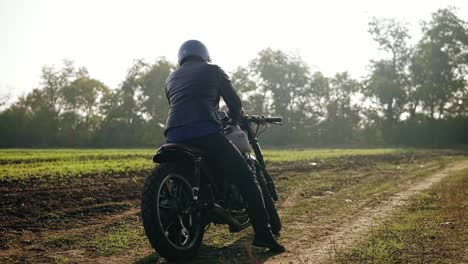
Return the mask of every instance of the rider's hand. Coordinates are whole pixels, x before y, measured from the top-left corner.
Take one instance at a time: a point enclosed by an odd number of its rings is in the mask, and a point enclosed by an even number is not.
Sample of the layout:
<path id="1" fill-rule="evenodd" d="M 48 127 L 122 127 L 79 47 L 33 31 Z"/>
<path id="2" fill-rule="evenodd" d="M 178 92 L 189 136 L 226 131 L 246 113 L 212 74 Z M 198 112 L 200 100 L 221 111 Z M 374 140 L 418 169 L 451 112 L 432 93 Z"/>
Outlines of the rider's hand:
<path id="1" fill-rule="evenodd" d="M 234 121 L 238 123 L 241 121 L 241 117 L 244 117 L 245 115 L 245 113 L 243 109 L 242 108 L 240 112 L 234 112 L 228 111 L 227 113 L 230 118 Z"/>

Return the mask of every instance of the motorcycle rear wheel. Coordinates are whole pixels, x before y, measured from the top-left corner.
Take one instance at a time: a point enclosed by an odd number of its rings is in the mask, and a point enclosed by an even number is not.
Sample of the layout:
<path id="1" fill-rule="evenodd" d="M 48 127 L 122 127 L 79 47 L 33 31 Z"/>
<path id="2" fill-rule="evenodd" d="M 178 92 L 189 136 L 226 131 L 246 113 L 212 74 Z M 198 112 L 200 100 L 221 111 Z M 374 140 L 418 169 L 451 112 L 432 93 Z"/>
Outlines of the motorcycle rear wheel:
<path id="1" fill-rule="evenodd" d="M 192 189 L 191 185 L 182 172 L 163 164 L 163 165 L 154 169 L 149 177 L 146 179 L 141 202 L 141 214 L 146 235 L 151 245 L 159 255 L 170 261 L 191 259 L 197 252 L 202 243 L 204 232 L 204 226 L 199 211 L 194 207 Z"/>

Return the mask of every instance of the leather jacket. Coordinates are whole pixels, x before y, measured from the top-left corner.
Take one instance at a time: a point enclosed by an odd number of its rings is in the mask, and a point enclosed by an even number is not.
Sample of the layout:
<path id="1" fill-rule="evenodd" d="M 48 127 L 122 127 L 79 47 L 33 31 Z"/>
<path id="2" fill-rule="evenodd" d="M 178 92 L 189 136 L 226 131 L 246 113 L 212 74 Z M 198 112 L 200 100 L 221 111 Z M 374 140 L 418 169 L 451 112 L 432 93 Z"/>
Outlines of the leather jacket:
<path id="1" fill-rule="evenodd" d="M 222 97 L 229 109 L 230 115 L 233 119 L 238 119 L 242 107 L 242 103 L 231 82 L 226 74 L 219 66 L 196 60 L 189 60 L 171 74 L 166 81 L 166 94 L 170 107 L 165 129 L 165 134 L 169 128 L 181 127 L 201 121 L 212 121 L 220 123 L 216 113 L 219 109 L 219 105 L 220 97 Z"/>

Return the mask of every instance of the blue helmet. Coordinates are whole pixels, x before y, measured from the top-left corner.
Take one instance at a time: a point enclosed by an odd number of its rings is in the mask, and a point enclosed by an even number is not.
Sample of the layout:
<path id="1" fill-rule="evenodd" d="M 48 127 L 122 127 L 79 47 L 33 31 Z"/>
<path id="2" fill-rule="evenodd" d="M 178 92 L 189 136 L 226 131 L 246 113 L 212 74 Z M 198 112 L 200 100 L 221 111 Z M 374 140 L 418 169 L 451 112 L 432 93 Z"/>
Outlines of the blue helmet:
<path id="1" fill-rule="evenodd" d="M 200 59 L 206 62 L 210 62 L 211 60 L 209 53 L 205 45 L 201 42 L 197 40 L 189 40 L 185 42 L 184 42 L 179 49 L 178 54 L 178 61 L 179 65 L 183 64 L 187 58 L 191 57 L 195 57 Z"/>

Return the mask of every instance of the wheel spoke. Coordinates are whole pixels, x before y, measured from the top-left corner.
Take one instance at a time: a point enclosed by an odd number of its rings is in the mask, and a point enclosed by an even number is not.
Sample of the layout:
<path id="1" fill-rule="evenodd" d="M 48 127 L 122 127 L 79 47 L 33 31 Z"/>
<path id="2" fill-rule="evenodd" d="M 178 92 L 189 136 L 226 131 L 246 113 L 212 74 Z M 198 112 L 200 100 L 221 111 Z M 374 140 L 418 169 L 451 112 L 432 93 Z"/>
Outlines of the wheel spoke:
<path id="1" fill-rule="evenodd" d="M 184 237 L 184 242 L 183 240 L 182 245 L 186 244 L 190 237 L 190 233 L 189 231 L 184 225 L 182 218 L 183 217 L 179 215 L 178 217 L 179 219 L 180 224 L 182 228 L 181 227 L 181 231 L 180 233 L 181 237 Z"/>
<path id="2" fill-rule="evenodd" d="M 165 236 L 174 246 L 184 248 L 190 245 L 200 231 L 194 224 L 193 212 L 190 208 L 192 201 L 192 189 L 189 183 L 180 176 L 176 175 L 172 176 L 169 176 L 163 180 L 159 191 L 158 204 L 159 220 L 161 224 L 161 227 Z"/>
<path id="3" fill-rule="evenodd" d="M 173 183 L 171 181 L 170 183 L 168 179 L 164 184 L 164 186 L 163 186 L 166 191 L 166 194 L 170 197 L 176 197 L 176 195 L 174 195 L 173 190 L 173 185 L 172 187 Z"/>

